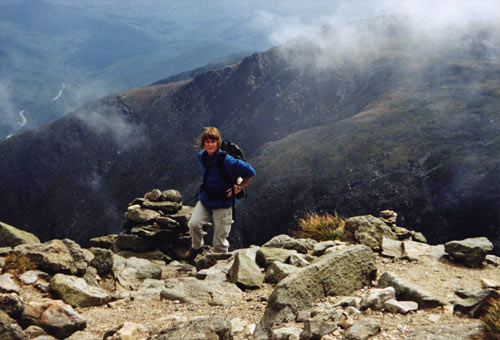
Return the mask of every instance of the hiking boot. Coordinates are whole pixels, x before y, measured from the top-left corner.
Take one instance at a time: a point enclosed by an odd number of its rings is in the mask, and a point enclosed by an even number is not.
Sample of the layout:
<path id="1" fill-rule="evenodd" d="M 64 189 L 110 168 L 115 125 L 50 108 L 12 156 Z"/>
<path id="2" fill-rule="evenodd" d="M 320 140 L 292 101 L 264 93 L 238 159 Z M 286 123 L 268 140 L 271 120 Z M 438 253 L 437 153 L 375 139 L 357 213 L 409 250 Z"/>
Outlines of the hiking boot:
<path id="1" fill-rule="evenodd" d="M 188 261 L 193 261 L 196 257 L 199 254 L 203 252 L 203 247 L 198 248 L 200 249 L 195 249 L 191 247 L 185 254 L 185 260 Z"/>

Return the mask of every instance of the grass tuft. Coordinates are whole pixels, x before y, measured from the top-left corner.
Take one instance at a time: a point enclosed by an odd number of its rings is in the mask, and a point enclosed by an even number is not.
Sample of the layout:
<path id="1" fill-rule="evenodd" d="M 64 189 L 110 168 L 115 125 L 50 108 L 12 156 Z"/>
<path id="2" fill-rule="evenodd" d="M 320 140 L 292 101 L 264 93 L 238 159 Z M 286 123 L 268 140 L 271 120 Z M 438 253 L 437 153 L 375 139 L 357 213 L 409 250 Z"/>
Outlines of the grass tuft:
<path id="1" fill-rule="evenodd" d="M 499 296 L 494 298 L 491 298 L 487 301 L 485 309 L 480 318 L 484 325 L 484 339 L 491 340 L 500 340 L 500 300 Z"/>
<path id="2" fill-rule="evenodd" d="M 7 255 L 5 259 L 4 271 L 12 270 L 19 273 L 23 273 L 27 271 L 32 270 L 37 268 L 37 264 L 34 262 L 27 256 L 23 254 L 16 253 L 12 253 Z"/>
<path id="3" fill-rule="evenodd" d="M 293 233 L 294 235 L 301 238 L 310 238 L 319 241 L 325 241 L 330 240 L 343 239 L 343 230 L 345 222 L 345 219 L 336 212 L 332 215 L 327 213 L 322 214 L 314 213 L 307 213 L 304 217 L 297 220 L 300 229 Z"/>

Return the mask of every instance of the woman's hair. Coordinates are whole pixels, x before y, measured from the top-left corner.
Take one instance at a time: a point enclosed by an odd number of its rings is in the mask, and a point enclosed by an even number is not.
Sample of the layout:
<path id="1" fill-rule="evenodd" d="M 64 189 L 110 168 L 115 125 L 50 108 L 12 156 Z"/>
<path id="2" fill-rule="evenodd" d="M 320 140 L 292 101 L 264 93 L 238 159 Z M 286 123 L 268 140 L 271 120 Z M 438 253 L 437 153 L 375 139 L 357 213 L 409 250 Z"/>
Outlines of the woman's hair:
<path id="1" fill-rule="evenodd" d="M 203 132 L 202 132 L 198 138 L 197 148 L 198 147 L 203 150 L 204 145 L 204 141 L 208 139 L 213 139 L 217 141 L 218 148 L 219 147 L 220 147 L 222 142 L 222 138 L 219 131 L 216 127 L 205 127 Z"/>

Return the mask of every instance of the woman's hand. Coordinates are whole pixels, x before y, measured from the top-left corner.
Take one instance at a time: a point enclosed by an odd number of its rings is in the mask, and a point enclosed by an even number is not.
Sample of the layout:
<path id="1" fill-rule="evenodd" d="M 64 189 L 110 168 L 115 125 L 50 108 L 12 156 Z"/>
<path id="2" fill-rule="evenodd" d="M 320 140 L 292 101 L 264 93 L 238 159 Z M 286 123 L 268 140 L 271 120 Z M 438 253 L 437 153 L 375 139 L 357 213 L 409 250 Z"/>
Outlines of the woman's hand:
<path id="1" fill-rule="evenodd" d="M 235 195 L 236 195 L 243 190 L 243 187 L 240 185 L 236 185 L 236 184 L 233 186 Z M 230 187 L 229 189 L 227 189 L 226 193 L 228 198 L 232 196 L 232 191 Z"/>

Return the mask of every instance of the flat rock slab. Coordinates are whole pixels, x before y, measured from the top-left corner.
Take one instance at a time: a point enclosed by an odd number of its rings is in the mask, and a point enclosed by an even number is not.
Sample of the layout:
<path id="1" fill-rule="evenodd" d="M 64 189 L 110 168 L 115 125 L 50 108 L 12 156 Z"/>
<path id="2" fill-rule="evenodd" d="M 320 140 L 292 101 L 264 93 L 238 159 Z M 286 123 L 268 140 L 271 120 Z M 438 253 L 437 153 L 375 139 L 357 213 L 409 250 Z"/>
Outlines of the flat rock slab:
<path id="1" fill-rule="evenodd" d="M 237 286 L 231 283 L 212 280 L 200 280 L 190 277 L 184 277 L 180 278 L 173 278 L 165 280 L 165 284 L 166 288 L 160 294 L 161 298 L 172 300 L 179 300 L 180 302 L 189 303 L 197 305 L 201 304 L 218 305 L 230 305 L 235 301 L 241 301 L 243 298 L 243 293 Z"/>
<path id="2" fill-rule="evenodd" d="M 410 333 L 408 337 L 407 337 L 402 340 L 437 340 L 470 340 L 473 336 L 477 336 L 481 334 L 482 325 L 479 323 L 471 325 L 454 325 L 453 327 L 441 326 L 433 326 L 425 327 L 415 330 Z"/>

